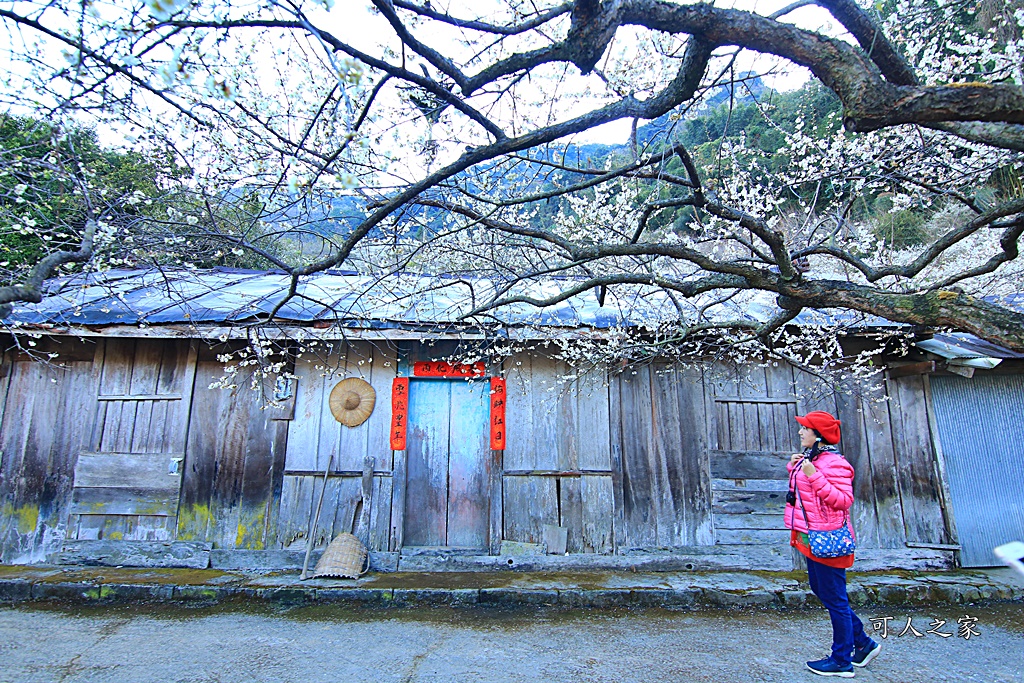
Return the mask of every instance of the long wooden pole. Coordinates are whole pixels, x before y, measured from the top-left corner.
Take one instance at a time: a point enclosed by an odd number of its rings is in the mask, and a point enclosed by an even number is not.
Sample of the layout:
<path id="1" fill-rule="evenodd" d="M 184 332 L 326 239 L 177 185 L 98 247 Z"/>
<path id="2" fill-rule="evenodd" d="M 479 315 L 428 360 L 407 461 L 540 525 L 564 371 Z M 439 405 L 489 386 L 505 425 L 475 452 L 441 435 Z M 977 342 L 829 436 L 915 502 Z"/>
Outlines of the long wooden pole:
<path id="1" fill-rule="evenodd" d="M 334 453 L 332 452 L 324 472 L 324 480 L 313 520 L 311 527 L 308 531 L 307 546 L 300 580 L 306 580 L 309 560 L 313 544 L 313 539 L 320 515 L 330 469 L 333 463 L 333 459 Z"/>

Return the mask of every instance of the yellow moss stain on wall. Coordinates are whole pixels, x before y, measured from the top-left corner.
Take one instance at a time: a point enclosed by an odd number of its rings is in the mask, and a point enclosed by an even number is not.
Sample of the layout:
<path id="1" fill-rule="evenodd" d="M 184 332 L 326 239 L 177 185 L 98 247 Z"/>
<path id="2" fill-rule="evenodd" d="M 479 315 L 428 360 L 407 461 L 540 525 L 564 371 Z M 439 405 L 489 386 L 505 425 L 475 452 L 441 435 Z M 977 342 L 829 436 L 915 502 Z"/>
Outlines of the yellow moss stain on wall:
<path id="1" fill-rule="evenodd" d="M 235 544 L 236 549 L 264 550 L 266 546 L 265 541 L 266 519 L 266 509 L 261 509 L 257 511 L 243 511 L 237 529 Z"/>
<path id="2" fill-rule="evenodd" d="M 178 540 L 195 541 L 203 541 L 207 539 L 208 531 L 212 522 L 212 516 L 208 506 L 204 505 L 194 505 L 180 508 L 178 515 L 177 536 Z"/>
<path id="3" fill-rule="evenodd" d="M 23 506 L 16 509 L 9 503 L 0 508 L 0 516 L 9 520 L 13 521 L 17 529 L 18 533 L 24 535 L 32 533 L 36 530 L 39 520 L 39 512 L 38 507 L 32 506 Z"/>

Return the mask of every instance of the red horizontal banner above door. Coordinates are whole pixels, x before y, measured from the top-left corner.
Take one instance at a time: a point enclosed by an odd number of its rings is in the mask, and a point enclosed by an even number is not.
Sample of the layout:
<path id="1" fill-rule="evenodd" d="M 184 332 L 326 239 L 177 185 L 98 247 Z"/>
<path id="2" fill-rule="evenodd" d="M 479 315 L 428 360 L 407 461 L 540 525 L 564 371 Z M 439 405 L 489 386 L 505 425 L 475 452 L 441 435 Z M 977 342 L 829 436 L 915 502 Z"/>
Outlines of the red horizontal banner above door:
<path id="1" fill-rule="evenodd" d="M 485 363 L 479 362 L 470 364 L 439 362 L 432 362 L 421 361 L 413 363 L 413 377 L 484 377 L 486 370 Z"/>

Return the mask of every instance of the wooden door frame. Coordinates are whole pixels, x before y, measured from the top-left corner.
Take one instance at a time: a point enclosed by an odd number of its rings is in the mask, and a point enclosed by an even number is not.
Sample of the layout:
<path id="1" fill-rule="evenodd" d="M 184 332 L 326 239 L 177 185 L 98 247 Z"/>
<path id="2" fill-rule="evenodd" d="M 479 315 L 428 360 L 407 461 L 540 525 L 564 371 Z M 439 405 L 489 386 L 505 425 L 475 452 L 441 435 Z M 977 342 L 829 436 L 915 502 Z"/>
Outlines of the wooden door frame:
<path id="1" fill-rule="evenodd" d="M 389 538 L 389 551 L 400 552 L 405 546 L 404 534 L 406 510 L 406 496 L 408 485 L 408 457 L 407 450 L 393 451 L 391 523 Z M 489 512 L 489 522 L 487 550 L 492 555 L 499 555 L 503 531 L 503 451 L 489 449 L 491 470 L 488 488 Z M 408 346 L 404 344 L 397 344 L 398 360 L 397 377 L 412 380 L 449 379 L 451 378 L 436 378 L 414 377 L 412 371 L 412 362 Z M 494 374 L 493 368 L 489 368 L 490 374 L 480 380 L 482 381 L 501 374 Z"/>

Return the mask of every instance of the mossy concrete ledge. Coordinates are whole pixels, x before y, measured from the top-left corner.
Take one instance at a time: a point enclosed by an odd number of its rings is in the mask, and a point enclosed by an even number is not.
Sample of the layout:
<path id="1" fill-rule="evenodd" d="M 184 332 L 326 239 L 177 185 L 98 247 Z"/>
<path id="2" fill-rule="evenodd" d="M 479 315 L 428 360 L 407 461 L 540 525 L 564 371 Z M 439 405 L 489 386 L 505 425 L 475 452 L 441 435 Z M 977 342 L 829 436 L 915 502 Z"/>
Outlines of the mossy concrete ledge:
<path id="1" fill-rule="evenodd" d="M 40 601 L 75 604 L 156 602 L 217 603 L 229 601 L 265 603 L 284 607 L 314 604 L 342 604 L 367 607 L 472 606 L 516 607 L 553 606 L 572 608 L 663 607 L 674 608 L 799 608 L 818 604 L 799 574 L 767 572 L 537 572 L 533 573 L 477 572 L 450 574 L 404 572 L 373 574 L 354 580 L 314 579 L 300 582 L 297 571 L 266 574 L 193 569 L 25 566 L 0 565 L 0 603 L 13 604 Z M 851 573 L 848 584 L 852 605 L 930 605 L 1017 601 L 1024 602 L 1024 582 L 1008 570 L 945 572 Z"/>

